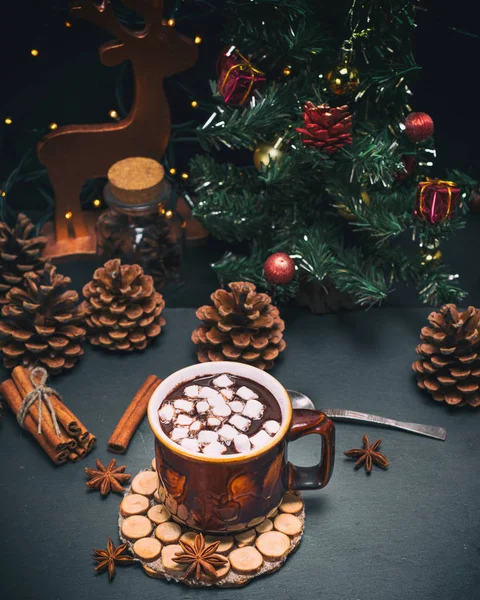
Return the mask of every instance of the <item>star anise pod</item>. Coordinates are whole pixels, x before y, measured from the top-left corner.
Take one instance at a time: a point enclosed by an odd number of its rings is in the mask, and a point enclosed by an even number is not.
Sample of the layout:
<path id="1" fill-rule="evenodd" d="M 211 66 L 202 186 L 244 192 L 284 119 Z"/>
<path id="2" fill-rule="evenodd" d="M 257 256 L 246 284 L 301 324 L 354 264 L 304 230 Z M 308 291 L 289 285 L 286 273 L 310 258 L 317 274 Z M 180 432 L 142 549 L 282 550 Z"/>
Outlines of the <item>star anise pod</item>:
<path id="1" fill-rule="evenodd" d="M 175 563 L 190 565 L 185 573 L 185 577 L 188 577 L 193 574 L 198 581 L 204 576 L 210 577 L 216 580 L 217 576 L 216 568 L 227 564 L 227 559 L 222 555 L 215 553 L 221 541 L 214 542 L 210 544 L 206 544 L 203 535 L 200 533 L 196 535 L 193 543 L 180 540 L 179 543 L 184 551 L 176 553 L 176 558 L 172 558 Z"/>
<path id="2" fill-rule="evenodd" d="M 126 468 L 125 466 L 116 467 L 116 459 L 111 460 L 107 467 L 102 464 L 98 458 L 96 461 L 97 469 L 85 468 L 85 473 L 90 479 L 85 484 L 91 489 L 100 490 L 101 495 L 105 496 L 111 491 L 122 493 L 124 490 L 122 483 L 126 482 L 130 479 L 131 475 L 124 472 Z"/>
<path id="3" fill-rule="evenodd" d="M 355 467 L 358 468 L 364 464 L 366 472 L 370 473 L 374 464 L 384 469 L 388 467 L 389 462 L 385 455 L 377 451 L 381 443 L 381 439 L 379 439 L 371 445 L 366 434 L 364 434 L 362 440 L 363 444 L 363 448 L 356 448 L 343 452 L 347 457 L 354 458 L 359 458 L 355 464 Z"/>
<path id="4" fill-rule="evenodd" d="M 107 570 L 109 578 L 111 581 L 115 575 L 115 563 L 124 563 L 131 562 L 134 560 L 132 556 L 126 554 L 128 544 L 124 543 L 117 547 L 115 547 L 111 539 L 108 537 L 107 550 L 102 550 L 92 549 L 95 554 L 92 558 L 98 563 L 95 568 L 95 571 L 103 571 Z"/>

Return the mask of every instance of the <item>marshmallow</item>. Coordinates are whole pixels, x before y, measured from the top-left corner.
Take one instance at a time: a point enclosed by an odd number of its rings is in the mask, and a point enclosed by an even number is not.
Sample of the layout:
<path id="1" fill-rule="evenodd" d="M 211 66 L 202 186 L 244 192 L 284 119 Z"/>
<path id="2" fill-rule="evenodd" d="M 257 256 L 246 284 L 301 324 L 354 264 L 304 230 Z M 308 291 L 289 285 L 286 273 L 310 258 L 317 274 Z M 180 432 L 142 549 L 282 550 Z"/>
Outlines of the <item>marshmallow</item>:
<path id="1" fill-rule="evenodd" d="M 174 405 L 175 409 L 176 409 L 183 412 L 189 413 L 193 412 L 194 408 L 194 404 L 192 401 L 188 400 L 179 399 L 174 401 Z"/>
<path id="2" fill-rule="evenodd" d="M 234 381 L 229 378 L 226 374 L 224 374 L 220 376 L 213 380 L 213 384 L 218 387 L 224 388 L 233 385 Z"/>
<path id="3" fill-rule="evenodd" d="M 242 412 L 244 407 L 244 403 L 240 401 L 231 401 L 229 405 L 232 411 L 236 413 L 240 413 Z"/>
<path id="4" fill-rule="evenodd" d="M 206 445 L 203 449 L 203 453 L 206 455 L 214 456 L 218 456 L 226 452 L 227 449 L 225 445 L 219 442 L 213 442 L 211 443 Z"/>
<path id="5" fill-rule="evenodd" d="M 189 416 L 184 414 L 179 414 L 175 421 L 175 424 L 181 426 L 186 426 L 191 425 L 194 419 L 193 418 Z"/>
<path id="6" fill-rule="evenodd" d="M 202 422 L 198 420 L 195 420 L 190 426 L 189 431 L 195 433 L 201 430 L 203 426 Z"/>
<path id="7" fill-rule="evenodd" d="M 206 399 L 220 395 L 218 391 L 212 388 L 207 386 L 204 386 L 199 389 L 198 396 L 200 398 L 206 398 Z"/>
<path id="8" fill-rule="evenodd" d="M 215 417 L 208 417 L 207 420 L 207 425 L 210 427 L 214 428 L 219 427 L 222 423 L 223 422 L 219 419 Z"/>
<path id="9" fill-rule="evenodd" d="M 247 435 L 243 434 L 239 434 L 234 438 L 233 442 L 235 449 L 238 453 L 242 453 L 250 451 L 251 447 L 250 441 Z"/>
<path id="10" fill-rule="evenodd" d="M 221 391 L 222 396 L 227 400 L 232 400 L 233 396 L 234 396 L 234 392 L 232 389 L 228 388 L 223 388 Z"/>
<path id="11" fill-rule="evenodd" d="M 164 404 L 159 411 L 159 417 L 162 423 L 170 423 L 173 418 L 175 414 L 174 407 L 170 404 Z"/>
<path id="12" fill-rule="evenodd" d="M 184 391 L 185 395 L 190 398 L 194 398 L 197 397 L 200 389 L 198 385 L 191 385 L 187 387 L 186 387 Z"/>
<path id="13" fill-rule="evenodd" d="M 212 410 L 213 415 L 217 416 L 218 417 L 226 417 L 230 416 L 231 412 L 231 410 L 229 406 L 224 402 L 222 404 L 218 404 L 213 407 Z"/>
<path id="14" fill-rule="evenodd" d="M 215 394 L 211 396 L 207 399 L 208 402 L 211 407 L 214 407 L 219 404 L 223 404 L 225 403 L 225 399 L 221 393 L 215 390 Z"/>
<path id="15" fill-rule="evenodd" d="M 186 449 L 191 451 L 194 452 L 199 452 L 200 448 L 199 449 L 199 444 L 197 440 L 192 438 L 183 438 L 180 443 L 180 445 Z"/>
<path id="16" fill-rule="evenodd" d="M 247 432 L 250 427 L 251 423 L 250 419 L 249 419 L 237 414 L 235 414 L 230 418 L 229 423 L 234 426 L 239 430 L 245 432 L 246 430 Z"/>
<path id="17" fill-rule="evenodd" d="M 245 386 L 242 386 L 237 390 L 236 395 L 245 400 L 255 399 L 258 398 L 258 395 L 250 389 Z"/>
<path id="18" fill-rule="evenodd" d="M 188 427 L 177 427 L 172 430 L 170 435 L 172 440 L 176 441 L 184 438 L 188 436 L 189 432 L 189 431 Z"/>
<path id="19" fill-rule="evenodd" d="M 277 421 L 271 420 L 267 421 L 263 424 L 263 427 L 268 434 L 273 436 L 274 435 L 278 432 L 280 428 L 280 424 Z"/>
<path id="20" fill-rule="evenodd" d="M 247 401 L 244 408 L 242 412 L 243 415 L 252 419 L 257 420 L 261 418 L 265 409 L 265 407 L 262 403 L 254 399 L 252 399 Z"/>
<path id="21" fill-rule="evenodd" d="M 204 430 L 200 431 L 197 438 L 200 443 L 208 444 L 211 443 L 218 441 L 218 433 L 214 431 L 207 430 Z"/>
<path id="22" fill-rule="evenodd" d="M 237 430 L 233 427 L 231 425 L 225 424 L 219 429 L 217 433 L 219 434 L 220 438 L 228 442 L 231 442 L 237 435 Z"/>
<path id="23" fill-rule="evenodd" d="M 250 441 L 254 448 L 260 448 L 264 446 L 270 442 L 271 438 L 266 431 L 262 430 L 260 430 L 254 435 L 250 437 Z"/>
<path id="24" fill-rule="evenodd" d="M 202 414 L 206 413 L 209 409 L 210 408 L 208 402 L 204 401 L 200 401 L 196 403 L 196 410 L 198 414 Z"/>

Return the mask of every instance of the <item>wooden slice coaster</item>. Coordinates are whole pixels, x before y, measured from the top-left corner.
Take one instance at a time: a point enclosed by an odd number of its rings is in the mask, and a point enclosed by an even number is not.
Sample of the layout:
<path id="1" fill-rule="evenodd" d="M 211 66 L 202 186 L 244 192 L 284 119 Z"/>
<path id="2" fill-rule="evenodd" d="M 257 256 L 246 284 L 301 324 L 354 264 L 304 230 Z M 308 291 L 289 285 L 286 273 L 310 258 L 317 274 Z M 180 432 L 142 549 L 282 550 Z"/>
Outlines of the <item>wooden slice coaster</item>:
<path id="1" fill-rule="evenodd" d="M 235 535 L 235 540 L 238 547 L 241 548 L 248 545 L 252 545 L 256 538 L 256 530 L 248 530 L 239 534 Z"/>
<path id="2" fill-rule="evenodd" d="M 276 560 L 286 557 L 290 550 L 290 540 L 287 535 L 278 531 L 273 531 L 261 534 L 257 539 L 255 543 L 257 548 L 266 559 L 270 560 Z"/>
<path id="3" fill-rule="evenodd" d="M 130 541 L 135 541 L 138 539 L 149 536 L 152 530 L 152 523 L 147 517 L 139 515 L 135 515 L 126 518 L 123 522 L 121 528 L 121 533 Z"/>
<path id="4" fill-rule="evenodd" d="M 130 494 L 129 496 L 125 496 L 120 505 L 120 510 L 121 514 L 125 517 L 136 515 L 145 515 L 150 507 L 150 503 L 149 499 L 145 496 L 137 494 Z"/>
<path id="5" fill-rule="evenodd" d="M 222 554 L 229 552 L 233 548 L 234 544 L 234 538 L 231 536 L 219 536 L 205 535 L 205 543 L 210 544 L 218 541 L 220 542 L 216 552 Z M 194 539 L 196 535 L 194 532 Z"/>
<path id="6" fill-rule="evenodd" d="M 205 535 L 205 544 L 220 542 L 216 552 L 227 558 L 227 564 L 218 567 L 216 580 L 205 575 L 198 581 L 193 573 L 187 579 L 185 575 L 188 565 L 176 563 L 173 559 L 184 550 L 178 541 L 193 544 L 199 532 L 175 521 L 176 515 L 183 505 L 176 506 L 174 502 L 166 506 L 157 492 L 158 478 L 153 470 L 143 471 L 135 476 L 120 505 L 119 520 L 120 537 L 140 562 L 145 573 L 150 577 L 177 581 L 191 587 L 241 587 L 258 576 L 274 572 L 282 567 L 288 555 L 295 551 L 299 545 L 304 531 L 305 514 L 303 501 L 299 495 L 287 493 L 278 509 L 272 509 L 267 517 L 256 518 L 249 522 L 249 530 L 233 535 Z"/>
<path id="7" fill-rule="evenodd" d="M 181 527 L 178 524 L 170 521 L 159 524 L 154 532 L 156 536 L 162 543 L 166 544 L 170 544 L 178 542 L 182 533 Z"/>
<path id="8" fill-rule="evenodd" d="M 134 493 L 146 496 L 151 499 L 157 489 L 159 483 L 157 474 L 152 471 L 142 471 L 136 475 L 132 481 L 131 488 Z"/>
<path id="9" fill-rule="evenodd" d="M 291 493 L 287 493 L 284 497 L 280 505 L 279 510 L 283 513 L 296 514 L 303 510 L 304 506 L 303 501 L 300 496 Z"/>
<path id="10" fill-rule="evenodd" d="M 170 520 L 171 515 L 167 508 L 162 504 L 154 504 L 148 511 L 147 516 L 154 524 L 158 525 L 165 522 Z"/>
<path id="11" fill-rule="evenodd" d="M 150 537 L 146 537 L 138 540 L 134 543 L 133 547 L 133 551 L 136 556 L 141 559 L 149 563 L 156 560 L 160 556 L 162 549 L 162 545 L 156 538 Z"/>

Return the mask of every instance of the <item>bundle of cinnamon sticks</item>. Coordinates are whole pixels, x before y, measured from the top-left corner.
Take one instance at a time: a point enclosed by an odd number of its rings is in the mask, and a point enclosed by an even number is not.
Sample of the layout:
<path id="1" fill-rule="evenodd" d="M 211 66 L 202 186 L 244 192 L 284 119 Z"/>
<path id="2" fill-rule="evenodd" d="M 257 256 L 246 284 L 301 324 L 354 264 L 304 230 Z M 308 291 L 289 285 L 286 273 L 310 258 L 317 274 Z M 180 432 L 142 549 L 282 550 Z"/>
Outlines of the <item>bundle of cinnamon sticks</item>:
<path id="1" fill-rule="evenodd" d="M 55 413 L 60 435 L 56 432 L 52 417 L 48 410 L 40 408 L 38 402 L 31 405 L 24 419 L 23 426 L 32 436 L 56 465 L 63 464 L 68 460 L 76 462 L 88 454 L 96 443 L 96 437 L 88 431 L 80 421 L 59 398 L 51 394 L 49 399 Z M 11 378 L 0 384 L 0 391 L 6 403 L 15 415 L 18 415 L 24 400 L 27 395 L 35 389 L 30 372 L 23 367 L 19 366 L 12 370 Z M 40 409 L 41 411 L 41 434 L 38 430 Z"/>

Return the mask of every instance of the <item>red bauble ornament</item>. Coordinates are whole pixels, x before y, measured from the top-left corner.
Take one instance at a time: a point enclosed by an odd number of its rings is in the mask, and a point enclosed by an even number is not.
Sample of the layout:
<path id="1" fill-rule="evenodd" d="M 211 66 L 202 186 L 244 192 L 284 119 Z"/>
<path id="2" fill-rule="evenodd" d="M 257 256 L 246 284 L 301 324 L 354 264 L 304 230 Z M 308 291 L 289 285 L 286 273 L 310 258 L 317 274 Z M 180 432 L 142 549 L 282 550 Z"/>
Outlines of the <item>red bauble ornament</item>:
<path id="1" fill-rule="evenodd" d="M 219 92 L 224 99 L 225 103 L 234 106 L 242 106 L 249 100 L 255 91 L 264 87 L 266 80 L 265 74 L 249 62 L 238 50 L 227 47 L 221 53 L 217 61 L 217 76 L 218 74 L 217 87 Z"/>
<path id="2" fill-rule="evenodd" d="M 432 119 L 428 114 L 421 112 L 412 112 L 406 117 L 405 124 L 405 130 L 408 137 L 411 141 L 419 142 L 427 139 L 433 135 L 434 131 L 434 123 Z"/>
<path id="3" fill-rule="evenodd" d="M 395 175 L 395 179 L 398 181 L 402 181 L 410 177 L 415 169 L 417 163 L 415 157 L 411 155 L 406 155 L 401 158 L 405 171 L 398 171 Z"/>
<path id="4" fill-rule="evenodd" d="M 468 205 L 470 210 L 470 212 L 478 214 L 480 214 L 480 190 L 476 189 L 471 192 L 471 193 Z"/>
<path id="5" fill-rule="evenodd" d="M 296 129 L 302 136 L 304 145 L 319 148 L 328 154 L 334 154 L 344 146 L 352 143 L 352 136 L 351 132 L 352 124 L 352 116 L 348 110 L 348 106 L 344 105 L 339 107 L 330 107 L 325 104 L 315 106 L 311 101 L 307 101 L 302 114 L 304 121 L 304 127 Z"/>
<path id="6" fill-rule="evenodd" d="M 267 280 L 270 283 L 282 285 L 290 283 L 294 279 L 295 273 L 295 263 L 291 257 L 287 253 L 281 252 L 277 252 L 268 257 L 264 264 L 264 273 Z"/>

